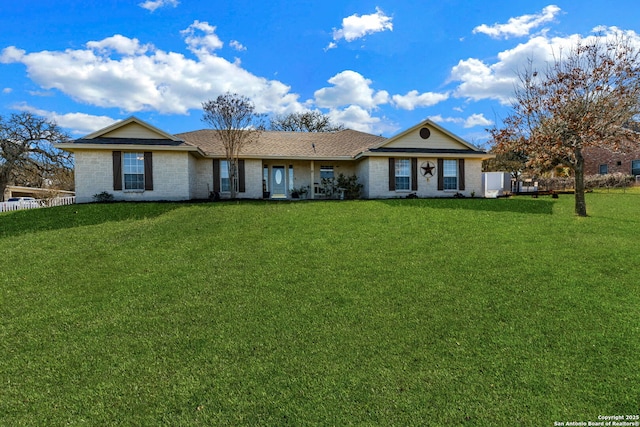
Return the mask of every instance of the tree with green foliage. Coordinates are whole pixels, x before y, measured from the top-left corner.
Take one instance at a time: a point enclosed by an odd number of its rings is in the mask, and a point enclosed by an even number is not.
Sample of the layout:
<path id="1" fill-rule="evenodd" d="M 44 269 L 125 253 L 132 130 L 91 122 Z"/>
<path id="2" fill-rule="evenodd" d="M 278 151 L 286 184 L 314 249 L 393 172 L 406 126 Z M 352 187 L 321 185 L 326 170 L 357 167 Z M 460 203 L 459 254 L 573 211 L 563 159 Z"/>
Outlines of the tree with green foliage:
<path id="1" fill-rule="evenodd" d="M 616 150 L 622 149 L 625 145 L 638 144 L 640 136 L 633 128 L 634 121 L 640 113 L 640 52 L 637 46 L 625 35 L 577 42 L 565 55 L 559 54 L 544 72 L 539 72 L 530 66 L 528 70 L 520 73 L 520 86 L 516 88 L 512 113 L 505 119 L 503 128 L 490 129 L 497 153 L 524 153 L 528 160 L 526 165 L 542 170 L 548 170 L 559 165 L 569 167 L 573 172 L 575 183 L 575 213 L 579 216 L 587 216 L 585 196 L 583 149 L 595 146 Z"/>
<path id="2" fill-rule="evenodd" d="M 13 114 L 7 119 L 0 117 L 0 197 L 4 196 L 4 191 L 8 185 L 17 185 L 41 187 L 50 181 L 54 181 L 59 176 L 66 177 L 70 175 L 72 168 L 71 155 L 54 147 L 54 144 L 66 142 L 70 139 L 55 123 L 26 112 L 18 114 Z"/>
<path id="3" fill-rule="evenodd" d="M 203 119 L 214 131 L 223 144 L 229 171 L 231 198 L 235 198 L 237 193 L 236 185 L 238 174 L 238 158 L 243 147 L 247 144 L 256 141 L 264 127 L 260 120 L 262 116 L 256 112 L 253 102 L 245 96 L 227 92 L 213 100 L 203 102 Z"/>
<path id="4" fill-rule="evenodd" d="M 307 112 L 293 113 L 286 115 L 277 115 L 271 118 L 270 123 L 270 130 L 277 131 L 306 132 L 332 132 L 344 130 L 344 125 L 340 124 L 333 124 L 328 116 L 318 111 L 305 111 Z"/>
<path id="5" fill-rule="evenodd" d="M 496 153 L 496 157 L 488 160 L 483 161 L 483 171 L 500 171 L 509 172 L 513 178 L 517 180 L 526 169 L 527 157 L 523 152 L 510 151 L 508 152 L 500 152 Z"/>

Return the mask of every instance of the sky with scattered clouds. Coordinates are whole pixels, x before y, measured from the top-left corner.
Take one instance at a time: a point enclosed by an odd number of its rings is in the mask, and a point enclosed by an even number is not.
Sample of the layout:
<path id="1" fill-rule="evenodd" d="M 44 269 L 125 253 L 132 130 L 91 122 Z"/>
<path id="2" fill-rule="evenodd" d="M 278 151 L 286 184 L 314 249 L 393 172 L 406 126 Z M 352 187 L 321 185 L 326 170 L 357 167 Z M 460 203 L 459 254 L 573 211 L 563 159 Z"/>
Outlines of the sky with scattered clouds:
<path id="1" fill-rule="evenodd" d="M 141 0 L 32 0 L 1 3 L 0 12 L 0 116 L 27 111 L 54 120 L 76 138 L 134 115 L 172 134 L 203 128 L 201 104 L 228 91 L 251 97 L 258 111 L 267 115 L 319 110 L 349 128 L 390 137 L 428 118 L 478 146 L 488 143 L 487 129 L 506 116 L 517 75 L 530 61 L 540 68 L 557 53 L 584 38 L 624 33 L 640 44 L 640 25 L 636 0 L 622 0 L 612 3 L 594 0 L 543 2 L 448 0 L 413 2 L 398 0 L 253 1 Z"/>

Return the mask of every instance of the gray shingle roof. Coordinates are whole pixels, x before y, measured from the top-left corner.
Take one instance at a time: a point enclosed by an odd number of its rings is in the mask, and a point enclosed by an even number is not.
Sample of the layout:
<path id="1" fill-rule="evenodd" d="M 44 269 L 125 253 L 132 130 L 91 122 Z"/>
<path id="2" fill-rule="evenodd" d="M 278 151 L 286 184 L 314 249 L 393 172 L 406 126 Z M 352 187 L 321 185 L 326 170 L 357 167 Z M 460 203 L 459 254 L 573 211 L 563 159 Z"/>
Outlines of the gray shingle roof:
<path id="1" fill-rule="evenodd" d="M 261 132 L 257 141 L 244 145 L 241 156 L 301 158 L 332 158 L 347 157 L 351 158 L 364 151 L 383 142 L 386 138 L 352 130 L 342 130 L 344 131 L 311 133 L 305 132 L 281 132 L 267 131 Z M 197 131 L 182 133 L 174 136 L 184 140 L 188 144 L 198 147 L 208 156 L 225 156 L 224 146 L 217 136 L 214 130 L 205 129 Z"/>

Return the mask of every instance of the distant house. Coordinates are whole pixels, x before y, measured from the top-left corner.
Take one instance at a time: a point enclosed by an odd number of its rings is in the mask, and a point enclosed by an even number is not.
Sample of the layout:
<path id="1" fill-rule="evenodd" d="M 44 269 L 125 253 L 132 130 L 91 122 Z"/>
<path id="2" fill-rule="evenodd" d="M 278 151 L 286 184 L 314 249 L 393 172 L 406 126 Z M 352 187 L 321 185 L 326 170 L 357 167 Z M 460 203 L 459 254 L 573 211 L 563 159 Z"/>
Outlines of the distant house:
<path id="1" fill-rule="evenodd" d="M 640 176 L 640 148 L 619 153 L 613 152 L 604 148 L 596 147 L 589 147 L 584 150 L 585 166 L 585 175 L 589 175 L 621 173 L 627 175 Z"/>
<path id="2" fill-rule="evenodd" d="M 355 175 L 363 186 L 361 198 L 397 198 L 414 194 L 419 197 L 451 197 L 459 193 L 466 196 L 483 194 L 481 167 L 483 160 L 493 157 L 429 120 L 423 122 L 391 138 L 386 138 L 352 130 L 322 133 L 280 132 L 262 131 L 257 142 L 246 145 L 240 156 L 237 182 L 230 183 L 224 149 L 213 130 L 201 130 L 171 135 L 135 117 L 131 117 L 70 143 L 57 144 L 57 147 L 75 153 L 75 184 L 77 203 L 91 202 L 95 194 L 109 192 L 118 200 L 138 201 L 207 199 L 214 192 L 223 198 L 229 196 L 230 185 L 235 185 L 240 198 L 259 199 L 289 199 L 294 188 L 305 187 L 309 189 L 308 198 L 324 198 L 321 186 L 323 178 Z"/>

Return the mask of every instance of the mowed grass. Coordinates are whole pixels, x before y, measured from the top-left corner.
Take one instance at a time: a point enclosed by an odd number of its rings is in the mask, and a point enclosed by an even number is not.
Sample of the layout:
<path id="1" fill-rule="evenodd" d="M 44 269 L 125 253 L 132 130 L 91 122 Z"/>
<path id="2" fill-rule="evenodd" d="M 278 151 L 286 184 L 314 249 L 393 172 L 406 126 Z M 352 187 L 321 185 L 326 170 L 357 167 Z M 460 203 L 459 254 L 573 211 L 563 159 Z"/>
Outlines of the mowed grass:
<path id="1" fill-rule="evenodd" d="M 597 421 L 599 415 L 639 414 L 640 394 L 640 191 L 588 193 L 589 219 L 573 216 L 573 196 L 489 200 L 465 199 L 273 203 L 249 202 L 80 205 L 0 214 L 0 425 L 22 426 L 87 425 L 159 426 L 222 425 L 518 425 L 537 426 L 569 421 Z"/>

